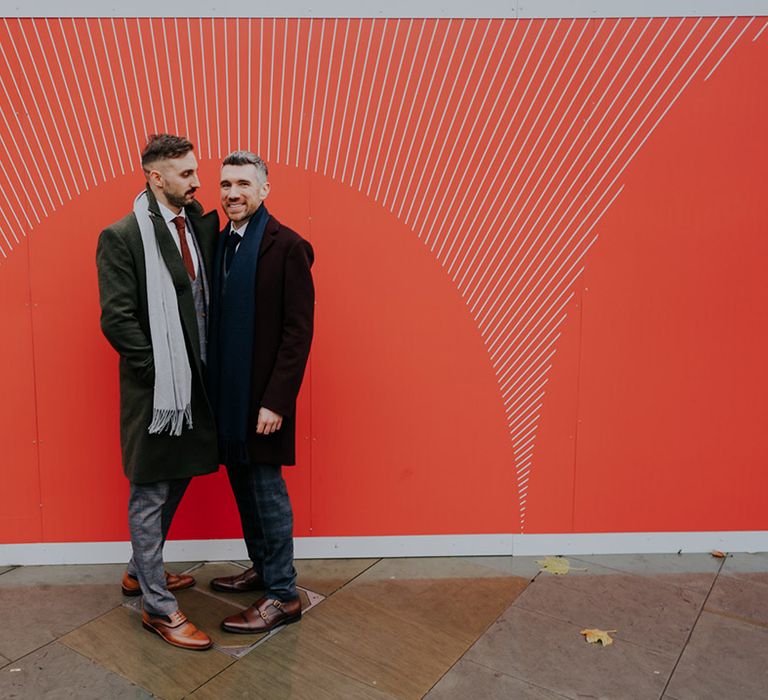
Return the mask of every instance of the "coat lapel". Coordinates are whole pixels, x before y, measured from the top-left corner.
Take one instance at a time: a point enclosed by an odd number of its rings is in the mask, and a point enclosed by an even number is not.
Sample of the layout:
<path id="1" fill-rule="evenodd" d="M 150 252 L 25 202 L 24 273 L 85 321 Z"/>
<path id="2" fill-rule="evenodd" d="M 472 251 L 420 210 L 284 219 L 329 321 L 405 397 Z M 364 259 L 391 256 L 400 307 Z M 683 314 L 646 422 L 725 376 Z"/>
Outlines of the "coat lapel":
<path id="1" fill-rule="evenodd" d="M 261 258 L 269 249 L 274 243 L 277 233 L 279 232 L 280 226 L 279 222 L 271 215 L 270 215 L 267 222 L 264 233 L 259 252 L 259 258 Z"/>
<path id="2" fill-rule="evenodd" d="M 212 279 L 213 264 L 217 239 L 218 223 L 218 214 L 215 209 L 203 215 L 200 210 L 196 210 L 191 207 L 187 207 L 186 212 L 192 226 L 194 232 L 199 244 L 208 280 Z"/>

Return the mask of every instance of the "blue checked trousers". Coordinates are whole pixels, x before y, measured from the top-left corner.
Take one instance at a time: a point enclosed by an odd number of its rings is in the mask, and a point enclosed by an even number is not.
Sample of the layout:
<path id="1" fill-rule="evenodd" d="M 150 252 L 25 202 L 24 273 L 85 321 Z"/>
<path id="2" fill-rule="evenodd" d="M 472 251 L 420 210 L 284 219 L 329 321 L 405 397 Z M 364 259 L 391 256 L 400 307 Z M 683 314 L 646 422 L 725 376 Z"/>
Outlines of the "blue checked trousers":
<path id="1" fill-rule="evenodd" d="M 238 508 L 244 537 L 249 557 L 256 572 L 260 573 L 265 583 L 267 597 L 288 601 L 298 597 L 296 586 L 296 572 L 293 565 L 293 512 L 280 465 L 253 464 L 244 466 L 227 466 L 228 476 Z"/>

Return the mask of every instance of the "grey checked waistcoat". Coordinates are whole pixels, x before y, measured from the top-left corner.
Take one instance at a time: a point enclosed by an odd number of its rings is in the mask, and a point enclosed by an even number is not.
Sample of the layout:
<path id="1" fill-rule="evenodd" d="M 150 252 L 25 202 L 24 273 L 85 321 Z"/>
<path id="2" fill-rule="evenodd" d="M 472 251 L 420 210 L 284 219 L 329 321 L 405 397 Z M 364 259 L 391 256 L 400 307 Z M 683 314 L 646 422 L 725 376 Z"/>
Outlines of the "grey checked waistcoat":
<path id="1" fill-rule="evenodd" d="M 194 246 L 198 261 L 198 273 L 194 280 L 190 280 L 192 289 L 197 321 L 199 337 L 201 361 L 205 364 L 207 356 L 207 322 L 209 291 L 209 287 L 202 257 L 196 237 L 193 235 Z"/>

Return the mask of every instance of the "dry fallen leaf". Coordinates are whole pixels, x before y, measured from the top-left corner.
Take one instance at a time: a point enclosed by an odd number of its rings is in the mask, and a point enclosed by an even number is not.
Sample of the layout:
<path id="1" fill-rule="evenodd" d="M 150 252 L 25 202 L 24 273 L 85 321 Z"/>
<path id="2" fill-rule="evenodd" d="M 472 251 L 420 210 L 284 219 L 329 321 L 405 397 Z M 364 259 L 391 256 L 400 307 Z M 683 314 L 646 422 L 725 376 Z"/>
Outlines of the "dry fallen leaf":
<path id="1" fill-rule="evenodd" d="M 536 560 L 536 563 L 541 566 L 541 571 L 547 571 L 556 575 L 564 575 L 569 573 L 569 571 L 574 570 L 586 571 L 586 568 L 577 569 L 570 566 L 569 560 L 563 557 L 552 557 L 548 556 L 541 560 Z"/>
<path id="2" fill-rule="evenodd" d="M 725 558 L 727 554 L 719 550 L 713 550 L 711 553 L 712 556 L 716 558 Z"/>
<path id="3" fill-rule="evenodd" d="M 588 643 L 600 643 L 603 647 L 613 643 L 613 640 L 608 632 L 616 632 L 617 630 L 584 629 L 583 629 L 580 633 L 583 635 Z"/>

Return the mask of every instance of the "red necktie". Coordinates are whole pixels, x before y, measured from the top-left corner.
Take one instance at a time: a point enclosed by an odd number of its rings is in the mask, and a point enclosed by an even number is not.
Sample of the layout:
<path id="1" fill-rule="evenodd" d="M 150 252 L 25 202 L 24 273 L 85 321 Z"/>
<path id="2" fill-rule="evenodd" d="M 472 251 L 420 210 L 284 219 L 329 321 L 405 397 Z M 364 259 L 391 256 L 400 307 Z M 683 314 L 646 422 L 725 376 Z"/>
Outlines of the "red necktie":
<path id="1" fill-rule="evenodd" d="M 171 220 L 176 227 L 179 237 L 181 252 L 184 265 L 190 278 L 194 280 L 196 276 L 193 262 L 189 247 L 186 239 L 185 222 L 185 217 L 177 216 Z"/>

